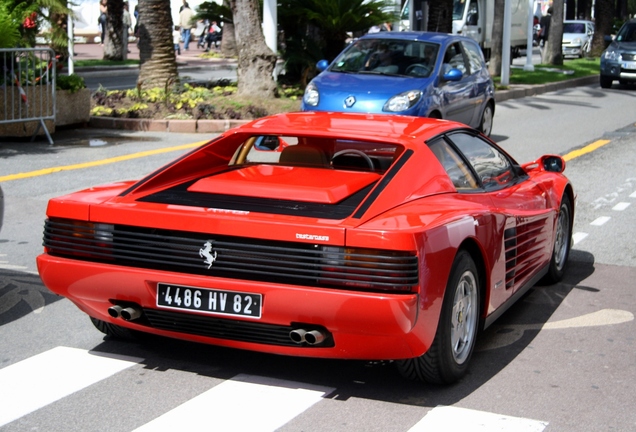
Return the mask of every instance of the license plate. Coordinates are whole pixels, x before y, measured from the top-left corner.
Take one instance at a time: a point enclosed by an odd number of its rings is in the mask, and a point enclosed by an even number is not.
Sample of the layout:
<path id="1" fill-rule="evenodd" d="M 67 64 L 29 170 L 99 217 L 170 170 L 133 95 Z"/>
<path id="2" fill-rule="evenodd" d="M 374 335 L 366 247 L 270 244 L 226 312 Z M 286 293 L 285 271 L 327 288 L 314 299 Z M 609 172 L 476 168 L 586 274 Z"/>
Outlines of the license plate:
<path id="1" fill-rule="evenodd" d="M 220 290 L 208 289 L 186 286 L 174 285 L 162 283 L 158 283 L 157 288 L 157 306 L 162 308 L 195 311 L 215 315 L 226 315 L 248 317 L 257 319 L 261 317 L 262 299 L 262 295 L 257 294 Z"/>
<path id="2" fill-rule="evenodd" d="M 622 64 L 622 68 L 625 69 L 636 69 L 636 62 L 623 62 Z"/>

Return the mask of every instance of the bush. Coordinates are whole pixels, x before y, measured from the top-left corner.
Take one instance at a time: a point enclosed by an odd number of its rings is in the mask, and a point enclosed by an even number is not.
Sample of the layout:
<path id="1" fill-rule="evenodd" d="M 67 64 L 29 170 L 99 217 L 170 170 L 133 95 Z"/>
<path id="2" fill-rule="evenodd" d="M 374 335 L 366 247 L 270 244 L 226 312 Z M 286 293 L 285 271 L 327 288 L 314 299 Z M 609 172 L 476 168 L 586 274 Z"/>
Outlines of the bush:
<path id="1" fill-rule="evenodd" d="M 58 75 L 56 78 L 56 90 L 66 90 L 70 93 L 74 93 L 86 87 L 85 83 L 83 78 L 74 74 L 69 75 Z"/>

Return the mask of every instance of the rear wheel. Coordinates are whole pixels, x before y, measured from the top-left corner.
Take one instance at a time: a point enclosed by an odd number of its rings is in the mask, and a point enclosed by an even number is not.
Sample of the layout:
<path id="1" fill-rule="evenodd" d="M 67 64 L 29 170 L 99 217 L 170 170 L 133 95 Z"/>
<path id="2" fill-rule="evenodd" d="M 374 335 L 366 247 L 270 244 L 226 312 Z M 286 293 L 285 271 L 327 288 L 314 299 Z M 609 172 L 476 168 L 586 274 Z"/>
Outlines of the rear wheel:
<path id="1" fill-rule="evenodd" d="M 478 273 L 475 263 L 467 251 L 462 250 L 456 255 L 446 289 L 436 336 L 429 350 L 422 356 L 397 362 L 398 369 L 402 375 L 410 379 L 419 380 L 436 384 L 449 384 L 457 381 L 466 374 L 475 344 L 478 329 L 480 296 Z"/>
<path id="2" fill-rule="evenodd" d="M 611 88 L 613 80 L 612 79 L 612 78 L 606 76 L 600 75 L 600 84 L 601 88 Z"/>
<path id="3" fill-rule="evenodd" d="M 561 204 L 556 224 L 556 229 L 554 241 L 553 250 L 548 272 L 542 282 L 552 284 L 559 282 L 563 277 L 571 246 L 572 226 L 572 206 L 568 196 L 564 194 Z"/>
<path id="4" fill-rule="evenodd" d="M 490 136 L 493 127 L 494 109 L 492 103 L 488 103 L 483 111 L 479 129 L 485 136 Z"/>

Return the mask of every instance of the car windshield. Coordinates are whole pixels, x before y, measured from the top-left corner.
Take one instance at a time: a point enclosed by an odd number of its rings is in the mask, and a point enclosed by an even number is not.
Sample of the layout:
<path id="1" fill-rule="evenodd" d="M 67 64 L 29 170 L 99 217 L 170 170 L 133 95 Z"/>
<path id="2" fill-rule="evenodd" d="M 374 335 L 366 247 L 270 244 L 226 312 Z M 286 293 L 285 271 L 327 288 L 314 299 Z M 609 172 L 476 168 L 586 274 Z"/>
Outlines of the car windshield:
<path id="1" fill-rule="evenodd" d="M 581 34 L 586 33 L 585 27 L 586 29 L 586 27 L 584 23 L 564 23 L 563 32 L 564 33 L 579 33 Z"/>
<path id="2" fill-rule="evenodd" d="M 439 51 L 439 44 L 407 40 L 369 39 L 359 39 L 351 44 L 333 63 L 329 71 L 336 72 L 377 74 L 386 75 L 399 75 L 417 77 L 428 77 L 434 68 Z"/>
<path id="3" fill-rule="evenodd" d="M 630 23 L 624 25 L 619 31 L 615 39 L 620 42 L 636 42 L 636 23 Z"/>

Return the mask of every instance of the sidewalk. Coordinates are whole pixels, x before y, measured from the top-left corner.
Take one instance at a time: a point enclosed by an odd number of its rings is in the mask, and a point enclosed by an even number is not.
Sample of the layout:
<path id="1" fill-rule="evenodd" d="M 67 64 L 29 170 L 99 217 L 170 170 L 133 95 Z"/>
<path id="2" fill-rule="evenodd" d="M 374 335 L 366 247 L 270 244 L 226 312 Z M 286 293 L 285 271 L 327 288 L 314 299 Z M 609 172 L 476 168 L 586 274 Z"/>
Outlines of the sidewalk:
<path id="1" fill-rule="evenodd" d="M 236 59 L 214 58 L 201 58 L 200 55 L 205 53 L 203 49 L 196 48 L 196 42 L 190 45 L 190 49 L 186 52 L 182 47 L 181 55 L 177 55 L 177 64 L 179 68 L 188 67 L 203 67 L 236 65 Z M 99 44 L 74 44 L 74 61 L 87 60 L 103 60 L 103 46 Z M 139 50 L 134 42 L 128 45 L 129 52 L 127 55 L 127 60 L 139 60 Z M 105 68 L 103 67 L 95 67 L 98 68 Z"/>

